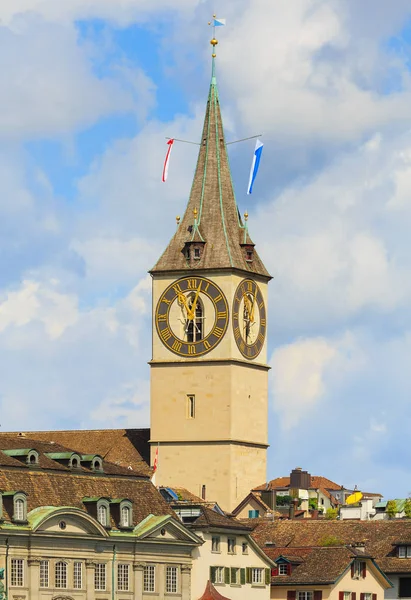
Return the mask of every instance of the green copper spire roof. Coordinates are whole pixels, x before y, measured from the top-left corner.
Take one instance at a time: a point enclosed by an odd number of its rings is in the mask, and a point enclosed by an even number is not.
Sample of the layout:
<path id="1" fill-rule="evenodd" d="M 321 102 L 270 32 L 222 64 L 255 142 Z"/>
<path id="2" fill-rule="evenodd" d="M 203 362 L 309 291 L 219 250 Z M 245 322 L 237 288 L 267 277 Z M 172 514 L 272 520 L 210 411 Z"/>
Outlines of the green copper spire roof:
<path id="1" fill-rule="evenodd" d="M 240 216 L 234 194 L 221 115 L 215 70 L 215 57 L 212 61 L 212 74 L 200 147 L 196 168 L 187 208 L 174 236 L 151 272 L 159 272 L 228 269 L 240 270 L 271 278 L 257 253 L 249 236 L 248 231 Z"/>

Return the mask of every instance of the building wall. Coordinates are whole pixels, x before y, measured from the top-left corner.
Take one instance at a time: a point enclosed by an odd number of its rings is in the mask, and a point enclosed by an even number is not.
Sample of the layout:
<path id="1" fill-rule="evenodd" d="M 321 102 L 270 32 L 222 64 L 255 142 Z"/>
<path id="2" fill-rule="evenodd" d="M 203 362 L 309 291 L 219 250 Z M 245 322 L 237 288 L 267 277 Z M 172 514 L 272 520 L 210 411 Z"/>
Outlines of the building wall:
<path id="1" fill-rule="evenodd" d="M 75 539 L 62 536 L 31 536 L 30 541 L 28 537 L 11 535 L 8 531 L 9 548 L 8 571 L 9 600 L 50 600 L 54 598 L 71 598 L 75 600 L 112 600 L 112 590 L 113 545 L 116 545 L 116 558 L 114 564 L 114 573 L 115 577 L 114 592 L 116 600 L 130 600 L 135 597 L 144 599 L 153 598 L 153 593 L 143 593 L 143 577 L 145 565 L 154 565 L 156 569 L 156 598 L 163 599 L 170 596 L 165 593 L 165 574 L 167 566 L 176 566 L 178 570 L 178 592 L 172 596 L 181 600 L 191 600 L 190 590 L 191 582 L 191 550 L 171 544 L 160 546 L 152 543 L 141 543 L 136 545 L 135 540 L 125 543 L 108 540 L 100 540 L 94 536 L 90 539 Z M 119 591 L 117 587 L 117 564 L 129 564 L 129 591 Z M 11 561 L 16 558 L 23 559 L 23 585 L 11 585 Z M 96 562 L 106 564 L 106 590 L 95 591 L 94 579 Z M 59 561 L 64 561 L 67 565 L 67 587 L 58 589 L 55 585 L 55 564 Z M 81 590 L 73 588 L 73 564 L 76 560 L 82 563 L 83 586 Z M 40 589 L 40 560 L 49 560 L 49 587 Z M 6 567 L 4 536 L 0 536 L 0 567 Z"/>
<path id="2" fill-rule="evenodd" d="M 210 566 L 235 567 L 245 569 L 248 567 L 252 567 L 265 569 L 269 567 L 268 563 L 254 549 L 251 545 L 247 536 L 241 536 L 225 533 L 213 533 L 196 531 L 197 535 L 205 540 L 204 544 L 194 550 L 193 555 L 194 559 L 192 573 L 192 599 L 196 600 L 202 596 L 205 588 L 205 583 L 210 577 Z M 248 598 L 252 598 L 256 600 L 269 600 L 270 596 L 270 585 L 255 585 L 247 584 L 238 586 L 229 584 L 218 584 L 213 584 L 220 594 L 233 600 L 244 600 Z M 227 537 L 236 537 L 236 554 L 228 554 L 227 547 Z M 220 535 L 220 553 L 212 552 L 212 535 Z M 242 543 L 247 543 L 248 547 L 248 553 L 243 555 L 242 548 Z"/>
<path id="3" fill-rule="evenodd" d="M 231 317 L 233 298 L 238 285 L 246 276 L 216 273 L 206 273 L 207 278 L 213 280 L 222 290 L 226 296 L 229 309 L 229 324 L 223 339 L 214 349 L 203 357 L 191 359 L 177 356 L 164 346 L 157 333 L 154 320 L 157 303 L 165 288 L 179 279 L 175 277 L 156 275 L 153 279 L 153 359 L 151 365 L 151 427 L 152 463 L 157 445 L 160 445 L 156 484 L 164 486 L 181 486 L 201 496 L 201 486 L 206 485 L 208 499 L 217 501 L 225 510 L 232 510 L 251 489 L 266 481 L 266 446 L 268 442 L 268 390 L 267 339 L 259 356 L 253 361 L 247 361 L 238 350 L 233 331 Z M 195 394 L 195 418 L 188 418 L 188 394 Z M 266 303 L 267 310 L 267 283 L 258 282 Z"/>

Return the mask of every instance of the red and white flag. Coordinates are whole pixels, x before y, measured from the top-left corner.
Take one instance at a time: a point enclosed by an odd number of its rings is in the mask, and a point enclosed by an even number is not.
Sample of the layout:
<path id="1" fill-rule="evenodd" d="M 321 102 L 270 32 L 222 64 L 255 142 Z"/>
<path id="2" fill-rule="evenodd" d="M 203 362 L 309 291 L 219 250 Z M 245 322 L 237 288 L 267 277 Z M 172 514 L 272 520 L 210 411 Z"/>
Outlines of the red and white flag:
<path id="1" fill-rule="evenodd" d="M 158 460 L 159 446 L 157 446 L 156 452 L 154 460 L 153 469 L 153 474 L 151 478 L 151 482 L 155 485 L 156 485 L 155 480 L 156 482 L 156 473 L 158 466 Z"/>
<path id="2" fill-rule="evenodd" d="M 172 148 L 173 147 L 174 139 L 170 139 L 167 143 L 168 147 L 164 164 L 162 176 L 162 182 L 166 182 L 168 174 L 168 170 L 170 157 Z"/>

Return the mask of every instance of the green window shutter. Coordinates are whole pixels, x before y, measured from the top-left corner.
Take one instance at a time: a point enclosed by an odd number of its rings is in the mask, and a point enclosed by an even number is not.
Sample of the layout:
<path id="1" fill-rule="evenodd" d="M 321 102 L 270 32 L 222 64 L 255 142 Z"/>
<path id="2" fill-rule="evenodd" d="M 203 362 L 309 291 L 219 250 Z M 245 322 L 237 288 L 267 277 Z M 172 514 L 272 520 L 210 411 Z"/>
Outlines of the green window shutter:
<path id="1" fill-rule="evenodd" d="M 234 568 L 230 568 L 230 583 L 235 584 L 236 582 L 236 569 Z"/>
<path id="2" fill-rule="evenodd" d="M 225 567 L 224 570 L 224 580 L 225 584 L 230 584 L 230 569 L 227 567 Z"/>
<path id="3" fill-rule="evenodd" d="M 215 583 L 216 581 L 216 567 L 211 566 L 210 569 L 210 579 L 211 583 Z"/>
<path id="4" fill-rule="evenodd" d="M 245 568 L 241 568 L 240 573 L 240 581 L 241 585 L 245 585 L 246 581 L 246 570 Z"/>
<path id="5" fill-rule="evenodd" d="M 271 569 L 267 568 L 265 570 L 265 581 L 266 585 L 270 585 L 271 581 Z"/>
<path id="6" fill-rule="evenodd" d="M 246 582 L 248 583 L 252 583 L 252 572 L 251 568 L 247 568 L 246 571 Z"/>

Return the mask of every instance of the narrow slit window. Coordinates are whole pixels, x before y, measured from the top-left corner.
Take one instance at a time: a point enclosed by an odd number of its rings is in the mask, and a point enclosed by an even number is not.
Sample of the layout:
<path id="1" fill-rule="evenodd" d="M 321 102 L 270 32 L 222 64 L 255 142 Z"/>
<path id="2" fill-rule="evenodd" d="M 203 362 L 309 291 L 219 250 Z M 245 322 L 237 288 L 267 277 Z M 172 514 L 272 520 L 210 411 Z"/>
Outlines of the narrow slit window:
<path id="1" fill-rule="evenodd" d="M 196 408 L 195 403 L 195 395 L 188 395 L 187 398 L 187 415 L 188 419 L 194 419 L 195 417 Z"/>

